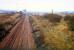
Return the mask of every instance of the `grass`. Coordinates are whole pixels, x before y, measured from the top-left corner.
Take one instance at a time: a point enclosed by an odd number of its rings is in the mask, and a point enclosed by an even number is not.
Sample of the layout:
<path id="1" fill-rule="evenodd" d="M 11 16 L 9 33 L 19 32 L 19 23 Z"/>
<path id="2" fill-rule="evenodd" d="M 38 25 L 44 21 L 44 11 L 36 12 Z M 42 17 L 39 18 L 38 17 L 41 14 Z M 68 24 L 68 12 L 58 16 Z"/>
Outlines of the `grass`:
<path id="1" fill-rule="evenodd" d="M 17 18 L 18 14 L 14 15 L 16 14 L 3 14 L 5 15 L 0 15 L 0 24 L 11 23 L 12 22 Z"/>
<path id="2" fill-rule="evenodd" d="M 44 41 L 43 39 L 44 43 L 43 44 L 45 48 L 50 49 L 51 48 L 53 50 L 57 49 L 58 50 L 70 50 L 70 48 L 74 45 L 71 45 L 71 41 L 70 43 L 68 39 L 67 41 L 68 37 L 70 37 L 72 33 L 72 32 L 68 30 L 68 25 L 67 27 L 66 21 L 65 23 L 62 19 L 60 23 L 57 23 L 57 25 L 55 25 L 49 21 L 41 17 L 32 17 L 34 21 L 32 22 L 36 23 L 36 26 L 38 26 L 40 30 L 42 36 L 43 33 L 44 37 Z"/>
<path id="3" fill-rule="evenodd" d="M 0 14 L 0 42 L 2 38 L 7 34 L 8 34 L 8 30 L 14 26 L 12 25 L 15 25 L 18 21 L 20 18 L 16 18 L 19 17 L 20 14 Z"/>

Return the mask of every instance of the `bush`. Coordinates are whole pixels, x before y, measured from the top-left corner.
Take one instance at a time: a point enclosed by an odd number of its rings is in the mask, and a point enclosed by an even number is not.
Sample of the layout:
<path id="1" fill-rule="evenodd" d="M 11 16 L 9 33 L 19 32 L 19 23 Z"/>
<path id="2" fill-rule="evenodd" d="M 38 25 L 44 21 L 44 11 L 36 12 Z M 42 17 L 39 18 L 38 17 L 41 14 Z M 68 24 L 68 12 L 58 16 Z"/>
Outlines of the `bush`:
<path id="1" fill-rule="evenodd" d="M 44 15 L 44 19 L 45 18 L 49 19 L 50 22 L 55 22 L 53 23 L 57 22 L 60 22 L 62 17 L 63 16 L 61 16 L 57 14 L 47 14 L 49 15 Z"/>
<path id="2" fill-rule="evenodd" d="M 64 18 L 64 21 L 69 21 L 71 17 L 70 15 L 66 15 Z"/>
<path id="3" fill-rule="evenodd" d="M 74 16 L 70 16 L 69 23 L 68 21 L 69 29 L 72 31 L 74 31 Z"/>

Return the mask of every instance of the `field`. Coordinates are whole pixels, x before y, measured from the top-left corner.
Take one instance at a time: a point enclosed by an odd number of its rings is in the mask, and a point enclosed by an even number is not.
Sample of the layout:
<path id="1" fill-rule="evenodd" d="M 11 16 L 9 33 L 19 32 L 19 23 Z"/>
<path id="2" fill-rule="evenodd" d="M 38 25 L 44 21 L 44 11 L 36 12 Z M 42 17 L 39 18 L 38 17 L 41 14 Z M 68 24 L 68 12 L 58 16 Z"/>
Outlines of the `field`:
<path id="1" fill-rule="evenodd" d="M 45 17 L 39 16 L 33 16 L 31 17 L 32 27 L 33 25 L 33 30 L 34 38 L 36 38 L 36 40 L 35 40 L 37 44 L 37 47 L 40 48 L 40 47 L 43 48 L 50 50 L 68 50 L 72 49 L 73 50 L 73 45 L 74 47 L 73 41 L 70 40 L 74 38 L 72 36 L 74 32 L 69 30 L 69 27 L 66 21 L 65 22 L 63 16 L 61 20 L 59 21 L 61 22 L 54 22 L 49 20 L 51 19 L 48 19 L 49 17 L 46 19 Z M 56 19 L 53 21 L 57 20 L 59 19 Z M 71 37 L 72 37 L 72 38 L 71 39 Z"/>

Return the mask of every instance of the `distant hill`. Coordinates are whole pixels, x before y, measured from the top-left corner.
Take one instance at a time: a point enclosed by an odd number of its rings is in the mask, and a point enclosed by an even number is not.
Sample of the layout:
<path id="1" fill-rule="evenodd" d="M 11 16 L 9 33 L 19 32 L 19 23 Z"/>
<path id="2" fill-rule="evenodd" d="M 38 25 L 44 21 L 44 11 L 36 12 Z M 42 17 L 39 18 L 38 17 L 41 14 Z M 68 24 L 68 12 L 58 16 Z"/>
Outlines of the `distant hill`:
<path id="1" fill-rule="evenodd" d="M 7 13 L 8 14 L 15 13 L 17 11 L 7 10 L 0 10 L 0 13 Z"/>
<path id="2" fill-rule="evenodd" d="M 60 13 L 67 14 L 74 14 L 74 11 L 65 11 L 63 12 Z"/>

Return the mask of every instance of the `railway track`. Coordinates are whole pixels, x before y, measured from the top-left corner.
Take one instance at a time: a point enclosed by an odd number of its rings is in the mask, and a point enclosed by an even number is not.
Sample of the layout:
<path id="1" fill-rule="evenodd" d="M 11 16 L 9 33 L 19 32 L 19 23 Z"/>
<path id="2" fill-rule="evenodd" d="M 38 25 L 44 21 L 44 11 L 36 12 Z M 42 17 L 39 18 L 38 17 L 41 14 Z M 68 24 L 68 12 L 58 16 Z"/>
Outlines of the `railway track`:
<path id="1" fill-rule="evenodd" d="M 32 29 L 29 21 L 29 17 L 28 16 L 24 16 L 24 14 L 21 19 L 15 26 L 13 29 L 11 29 L 10 33 L 4 38 L 2 42 L 0 42 L 0 48 L 13 48 L 11 49 L 16 48 L 20 48 L 20 50 L 22 50 L 22 48 L 27 49 L 25 50 L 30 50 L 31 48 L 31 50 L 36 48 L 35 45 L 34 40 L 32 34 Z"/>

